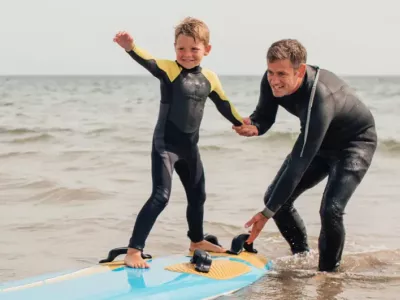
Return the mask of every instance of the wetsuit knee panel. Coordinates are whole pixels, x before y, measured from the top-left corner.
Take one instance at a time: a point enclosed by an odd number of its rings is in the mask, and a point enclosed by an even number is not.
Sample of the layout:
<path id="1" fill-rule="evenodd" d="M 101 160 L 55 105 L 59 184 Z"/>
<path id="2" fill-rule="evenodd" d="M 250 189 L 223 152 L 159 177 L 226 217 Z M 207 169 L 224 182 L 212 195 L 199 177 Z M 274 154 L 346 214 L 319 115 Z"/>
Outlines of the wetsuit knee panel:
<path id="1" fill-rule="evenodd" d="M 331 200 L 332 205 L 326 206 L 321 207 L 320 212 L 321 221 L 330 223 L 335 220 L 340 220 L 342 217 L 344 213 L 344 209 L 343 209 L 342 205 L 339 204 L 339 200 L 333 200 L 332 202 Z"/>
<path id="2" fill-rule="evenodd" d="M 166 206 L 168 203 L 170 195 L 170 191 L 169 189 L 164 187 L 159 186 L 157 187 L 156 187 L 151 196 L 151 200 L 155 203 L 154 204 L 161 206 Z"/>
<path id="3" fill-rule="evenodd" d="M 188 199 L 188 206 L 195 207 L 200 207 L 204 205 L 206 198 L 206 194 L 203 190 L 203 192 L 197 193 L 192 193 L 190 197 L 190 199 Z"/>

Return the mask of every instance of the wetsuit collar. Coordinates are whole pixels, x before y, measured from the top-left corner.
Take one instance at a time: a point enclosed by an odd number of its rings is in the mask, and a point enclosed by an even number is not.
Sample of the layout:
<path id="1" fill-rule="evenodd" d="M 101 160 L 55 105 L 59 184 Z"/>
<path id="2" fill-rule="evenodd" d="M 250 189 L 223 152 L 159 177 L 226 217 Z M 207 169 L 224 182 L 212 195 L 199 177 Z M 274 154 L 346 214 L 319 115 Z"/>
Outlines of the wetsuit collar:
<path id="1" fill-rule="evenodd" d="M 202 68 L 201 67 L 200 65 L 197 66 L 190 69 L 188 69 L 179 64 L 178 61 L 175 60 L 175 61 L 179 67 L 180 67 L 185 71 L 189 73 L 200 73 Z"/>

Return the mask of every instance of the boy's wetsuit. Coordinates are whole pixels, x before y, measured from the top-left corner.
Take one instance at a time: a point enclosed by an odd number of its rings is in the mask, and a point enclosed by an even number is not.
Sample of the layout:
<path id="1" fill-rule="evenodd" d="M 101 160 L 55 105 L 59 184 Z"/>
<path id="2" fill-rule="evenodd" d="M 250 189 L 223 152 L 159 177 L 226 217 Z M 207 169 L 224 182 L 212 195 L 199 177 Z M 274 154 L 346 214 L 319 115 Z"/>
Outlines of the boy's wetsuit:
<path id="1" fill-rule="evenodd" d="M 188 203 L 186 215 L 189 228 L 188 235 L 192 242 L 199 242 L 203 240 L 203 208 L 206 197 L 205 188 L 205 183 L 203 167 L 198 147 L 199 133 L 199 128 L 202 120 L 205 103 L 208 97 L 214 102 L 219 112 L 235 126 L 240 126 L 243 122 L 236 110 L 225 95 L 220 82 L 216 74 L 199 66 L 192 69 L 185 69 L 175 61 L 155 59 L 137 46 L 127 53 L 137 62 L 145 68 L 154 76 L 160 80 L 161 88 L 161 97 L 159 114 L 157 124 L 154 130 L 151 155 L 152 159 L 152 177 L 153 185 L 151 195 L 139 213 L 133 231 L 129 244 L 130 248 L 141 250 L 145 247 L 145 242 L 158 216 L 168 203 L 171 191 L 172 175 L 174 168 L 180 178 L 186 192 Z"/>
<path id="2" fill-rule="evenodd" d="M 258 129 L 260 135 L 265 134 L 275 122 L 278 106 L 281 106 L 300 119 L 301 131 L 297 140 L 291 152 L 287 157 L 265 194 L 264 201 L 266 206 L 262 213 L 268 218 L 273 217 L 280 231 L 290 245 L 293 253 L 308 251 L 307 235 L 303 222 L 293 205 L 296 198 L 306 190 L 313 187 L 328 175 L 328 180 L 322 199 L 320 210 L 321 222 L 321 230 L 319 240 L 319 270 L 324 271 L 331 271 L 336 270 L 340 262 L 344 245 L 345 233 L 343 222 L 343 215 L 346 204 L 366 173 L 371 163 L 377 144 L 377 138 L 374 119 L 369 109 L 358 98 L 345 82 L 329 71 L 307 65 L 305 78 L 300 88 L 293 94 L 280 98 L 274 97 L 265 72 L 262 80 L 260 98 L 257 106 L 250 118 L 252 122 Z"/>

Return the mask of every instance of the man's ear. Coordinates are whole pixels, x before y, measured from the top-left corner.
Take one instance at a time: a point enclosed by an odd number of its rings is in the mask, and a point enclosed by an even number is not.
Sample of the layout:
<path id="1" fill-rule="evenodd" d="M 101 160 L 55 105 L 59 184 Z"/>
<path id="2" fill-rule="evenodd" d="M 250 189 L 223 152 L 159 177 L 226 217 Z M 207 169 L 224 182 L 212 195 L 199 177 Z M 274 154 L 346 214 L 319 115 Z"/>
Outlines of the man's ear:
<path id="1" fill-rule="evenodd" d="M 302 79 L 305 75 L 306 71 L 306 66 L 308 66 L 304 63 L 300 64 L 300 65 L 298 69 L 300 79 L 301 77 Z"/>

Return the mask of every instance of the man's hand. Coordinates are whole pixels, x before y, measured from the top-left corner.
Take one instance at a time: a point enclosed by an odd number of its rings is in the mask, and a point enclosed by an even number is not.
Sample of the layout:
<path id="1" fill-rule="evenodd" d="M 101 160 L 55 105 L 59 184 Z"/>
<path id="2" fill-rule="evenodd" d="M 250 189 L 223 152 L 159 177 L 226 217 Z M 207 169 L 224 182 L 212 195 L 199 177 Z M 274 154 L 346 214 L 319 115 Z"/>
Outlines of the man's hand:
<path id="1" fill-rule="evenodd" d="M 262 230 L 269 219 L 266 217 L 260 212 L 259 212 L 250 219 L 245 225 L 246 228 L 252 226 L 251 232 L 249 237 L 246 243 L 250 244 L 254 242 L 254 241 L 258 236 Z"/>
<path id="2" fill-rule="evenodd" d="M 133 39 L 131 35 L 128 32 L 124 31 L 119 31 L 115 36 L 113 40 L 115 42 L 120 46 L 126 50 L 124 51 L 128 51 L 132 50 L 133 44 Z"/>
<path id="3" fill-rule="evenodd" d="M 233 128 L 239 135 L 244 136 L 250 137 L 251 136 L 258 136 L 258 130 L 256 126 L 252 125 L 251 126 L 251 121 L 249 117 L 243 118 L 243 120 L 244 125 L 239 126 L 232 126 L 232 130 Z"/>
<path id="4" fill-rule="evenodd" d="M 232 127 L 239 135 L 244 136 L 250 137 L 251 136 L 258 136 L 258 130 L 256 126 L 252 125 L 243 125 L 241 126 L 234 126 Z"/>

